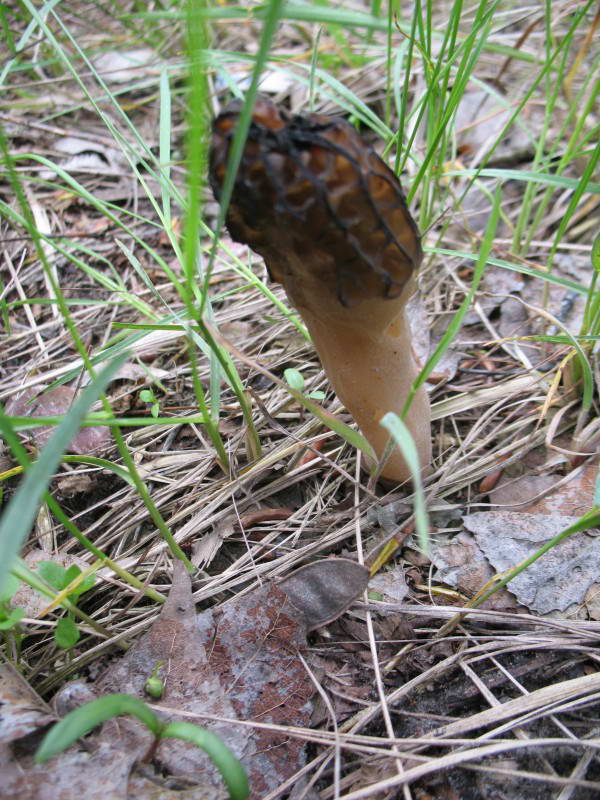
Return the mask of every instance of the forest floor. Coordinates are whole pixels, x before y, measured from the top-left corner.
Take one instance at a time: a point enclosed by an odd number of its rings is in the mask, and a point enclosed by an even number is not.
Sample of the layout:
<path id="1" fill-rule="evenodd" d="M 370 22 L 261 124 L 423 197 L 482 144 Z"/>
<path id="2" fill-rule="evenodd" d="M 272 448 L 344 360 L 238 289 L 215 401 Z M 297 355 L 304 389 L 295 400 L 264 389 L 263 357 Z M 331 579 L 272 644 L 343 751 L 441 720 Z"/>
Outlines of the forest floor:
<path id="1" fill-rule="evenodd" d="M 0 114 L 5 168 L 0 184 L 0 509 L 34 503 L 11 581 L 0 595 L 1 664 L 0 701 L 8 711 L 0 729 L 2 796 L 218 798 L 227 794 L 206 756 L 183 742 L 167 740 L 146 760 L 149 733 L 129 718 L 118 718 L 43 766 L 31 758 L 53 716 L 110 691 L 138 695 L 162 715 L 208 726 L 231 748 L 248 773 L 253 798 L 413 798 L 417 800 L 585 800 L 600 796 L 600 596 L 598 368 L 594 346 L 600 332 L 600 298 L 595 283 L 600 264 L 600 151 L 598 14 L 592 2 L 436 4 L 430 17 L 420 4 L 397 4 L 397 18 L 377 2 L 288 4 L 269 39 L 279 3 L 243 8 L 215 2 L 200 36 L 212 42 L 198 59 L 203 77 L 190 86 L 184 3 L 6 3 L 0 16 L 8 48 L 0 64 Z M 394 488 L 374 482 L 346 427 L 354 423 L 332 391 L 301 320 L 258 256 L 222 231 L 214 258 L 210 254 L 220 209 L 203 177 L 210 120 L 202 113 L 203 144 L 187 139 L 190 94 L 197 90 L 214 113 L 249 88 L 256 64 L 263 66 L 260 91 L 292 113 L 338 114 L 349 120 L 399 174 L 424 242 L 418 301 L 412 306 L 413 349 L 428 371 L 433 450 L 431 470 L 421 481 Z M 50 477 L 47 494 L 17 495 L 26 461 L 36 459 L 94 372 L 120 356 L 104 395 Z M 153 673 L 165 683 L 162 699 L 150 698 L 143 687 Z M 532 563 L 484 601 L 483 594 L 527 559 Z M 297 400 L 309 396 L 317 414 Z M 31 416 L 52 418 L 33 428 Z"/>

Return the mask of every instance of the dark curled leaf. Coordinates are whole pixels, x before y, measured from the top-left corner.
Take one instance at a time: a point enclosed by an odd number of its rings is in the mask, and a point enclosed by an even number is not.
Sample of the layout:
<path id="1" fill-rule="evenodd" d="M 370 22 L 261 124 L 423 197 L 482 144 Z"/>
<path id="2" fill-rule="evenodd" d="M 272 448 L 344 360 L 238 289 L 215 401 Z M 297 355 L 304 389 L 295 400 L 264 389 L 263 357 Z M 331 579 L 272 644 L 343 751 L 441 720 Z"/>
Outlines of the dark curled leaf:
<path id="1" fill-rule="evenodd" d="M 340 558 L 330 558 L 302 567 L 281 581 L 278 585 L 285 593 L 290 601 L 304 616 L 308 631 L 322 626 L 338 618 L 367 587 L 369 576 L 368 569 L 352 560 Z"/>

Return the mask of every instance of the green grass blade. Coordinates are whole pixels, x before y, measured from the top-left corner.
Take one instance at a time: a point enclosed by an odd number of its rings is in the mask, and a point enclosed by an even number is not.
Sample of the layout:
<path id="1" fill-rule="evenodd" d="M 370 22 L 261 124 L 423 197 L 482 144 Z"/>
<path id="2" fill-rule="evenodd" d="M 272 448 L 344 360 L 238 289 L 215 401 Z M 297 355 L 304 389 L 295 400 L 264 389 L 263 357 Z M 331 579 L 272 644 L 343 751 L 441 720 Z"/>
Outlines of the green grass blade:
<path id="1" fill-rule="evenodd" d="M 144 702 L 133 696 L 115 693 L 101 697 L 75 709 L 54 725 L 45 737 L 35 755 L 35 762 L 41 763 L 62 752 L 77 740 L 107 720 L 122 714 L 130 714 L 138 718 L 155 735 L 159 735 L 161 724 L 158 718 Z"/>
<path id="2" fill-rule="evenodd" d="M 410 470 L 414 488 L 414 503 L 415 525 L 417 531 L 420 548 L 426 555 L 429 551 L 429 524 L 426 509 L 425 496 L 421 476 L 422 465 L 419 464 L 419 458 L 413 437 L 404 422 L 393 412 L 388 412 L 380 421 L 381 425 L 389 432 L 394 442 L 401 452 L 404 459 Z"/>
<path id="3" fill-rule="evenodd" d="M 448 170 L 443 173 L 444 177 L 480 177 L 497 178 L 504 181 L 526 181 L 566 189 L 572 189 L 576 190 L 583 185 L 586 192 L 593 194 L 600 194 L 600 183 L 588 180 L 583 184 L 582 179 L 572 178 L 565 176 L 542 172 L 535 173 L 524 170 L 518 170 L 494 168 L 484 168 L 480 170 L 469 169 L 455 170 Z"/>
<path id="4" fill-rule="evenodd" d="M 240 762 L 218 736 L 202 727 L 189 722 L 174 722 L 166 726 L 161 733 L 161 738 L 171 737 L 190 742 L 206 752 L 219 770 L 227 787 L 231 800 L 244 800 L 248 797 L 250 790 L 247 776 Z"/>
<path id="5" fill-rule="evenodd" d="M 505 586 L 517 576 L 546 553 L 564 540 L 568 538 L 573 534 L 600 526 L 600 507 L 595 506 L 572 525 L 565 529 L 548 541 L 538 550 L 504 575 L 501 579 L 494 583 L 494 585 L 478 598 L 474 607 L 478 606 L 485 602 L 490 596 Z"/>
<path id="6" fill-rule="evenodd" d="M 471 286 L 446 331 L 413 384 L 405 402 L 401 415 L 404 418 L 417 391 L 426 381 L 458 332 L 465 316 L 471 304 L 484 273 L 493 242 L 500 215 L 501 197 L 501 184 L 496 187 L 492 209 L 486 228 L 475 267 Z"/>
<path id="7" fill-rule="evenodd" d="M 112 360 L 82 392 L 41 452 L 39 458 L 28 471 L 21 485 L 9 503 L 0 522 L 0 587 L 29 532 L 44 493 L 69 443 L 77 432 L 81 422 L 90 407 L 96 401 L 125 362 L 128 355 L 124 354 Z M 9 418 L 0 411 L 0 432 L 4 433 L 11 428 Z"/>

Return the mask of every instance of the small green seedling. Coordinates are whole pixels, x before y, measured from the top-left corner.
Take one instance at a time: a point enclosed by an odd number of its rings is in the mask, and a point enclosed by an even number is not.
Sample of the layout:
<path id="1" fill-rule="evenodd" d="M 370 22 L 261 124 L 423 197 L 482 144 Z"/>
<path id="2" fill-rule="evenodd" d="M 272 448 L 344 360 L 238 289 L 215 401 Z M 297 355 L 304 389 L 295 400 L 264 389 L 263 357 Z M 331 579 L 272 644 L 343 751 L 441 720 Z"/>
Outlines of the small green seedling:
<path id="1" fill-rule="evenodd" d="M 157 398 L 152 389 L 148 388 L 140 391 L 140 399 L 144 402 L 150 404 L 150 412 L 153 418 L 158 418 L 160 411 L 160 406 Z"/>
<path id="2" fill-rule="evenodd" d="M 153 755 L 161 741 L 166 738 L 175 738 L 190 742 L 205 751 L 219 770 L 227 787 L 231 800 L 245 800 L 249 794 L 249 783 L 244 769 L 232 752 L 215 734 L 197 725 L 186 722 L 165 723 L 141 700 L 133 696 L 124 694 L 110 694 L 99 698 L 76 709 L 57 722 L 46 735 L 35 755 L 35 762 L 41 763 L 62 752 L 77 740 L 105 721 L 121 714 L 131 714 L 141 721 L 151 732 L 155 738 L 146 756 L 146 761 Z"/>
<path id="3" fill-rule="evenodd" d="M 289 386 L 294 389 L 301 392 L 304 392 L 305 381 L 304 377 L 299 370 L 292 368 L 284 369 L 284 377 Z M 325 393 L 320 390 L 315 390 L 308 393 L 306 396 L 311 399 L 320 400 L 324 399 Z"/>
<path id="4" fill-rule="evenodd" d="M 41 561 L 37 571 L 45 581 L 59 592 L 63 590 L 81 574 L 81 570 L 77 565 L 73 565 L 66 569 L 61 565 L 52 561 Z M 61 649 L 70 649 L 76 644 L 81 636 L 72 612 L 68 612 L 66 616 L 61 618 L 57 623 L 54 633 L 55 642 Z M 92 588 L 95 582 L 95 578 L 92 574 L 82 579 L 80 583 L 66 596 L 75 603 L 80 595 Z"/>

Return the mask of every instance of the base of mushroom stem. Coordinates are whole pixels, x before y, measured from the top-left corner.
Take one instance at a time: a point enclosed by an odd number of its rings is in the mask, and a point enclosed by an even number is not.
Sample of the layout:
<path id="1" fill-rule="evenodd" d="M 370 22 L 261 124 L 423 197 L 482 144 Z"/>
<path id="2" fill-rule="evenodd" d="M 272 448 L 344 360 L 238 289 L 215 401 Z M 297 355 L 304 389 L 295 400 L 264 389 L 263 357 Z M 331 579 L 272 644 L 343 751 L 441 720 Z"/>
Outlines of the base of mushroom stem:
<path id="1" fill-rule="evenodd" d="M 411 477 L 407 477 L 403 483 L 380 474 L 377 479 L 377 483 L 383 488 L 389 490 L 395 489 L 411 482 Z M 361 452 L 361 472 L 371 477 L 374 468 L 378 462 Z M 433 468 L 428 464 L 421 468 L 420 473 L 422 480 L 432 473 Z"/>

